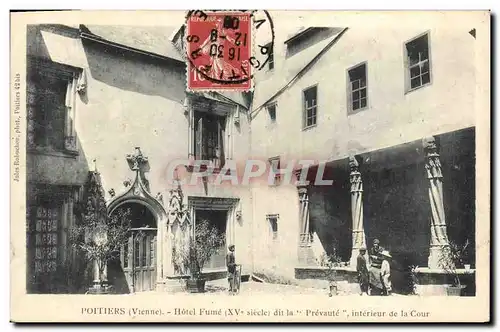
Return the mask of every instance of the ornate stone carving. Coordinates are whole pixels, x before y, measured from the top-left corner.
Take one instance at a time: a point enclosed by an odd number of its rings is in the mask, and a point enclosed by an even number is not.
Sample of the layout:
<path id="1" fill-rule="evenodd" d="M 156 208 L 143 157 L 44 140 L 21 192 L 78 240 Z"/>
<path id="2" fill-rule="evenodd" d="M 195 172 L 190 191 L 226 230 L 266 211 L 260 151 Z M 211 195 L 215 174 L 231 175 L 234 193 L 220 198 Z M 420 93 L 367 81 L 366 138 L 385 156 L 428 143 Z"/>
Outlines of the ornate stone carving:
<path id="1" fill-rule="evenodd" d="M 361 177 L 361 173 L 359 171 L 359 163 L 355 157 L 349 157 L 350 177 L 350 189 L 351 193 L 356 192 L 362 192 L 363 190 L 363 186 Z"/>
<path id="2" fill-rule="evenodd" d="M 146 190 L 150 193 L 149 181 L 146 179 L 145 174 L 149 169 L 148 158 L 142 154 L 140 147 L 136 147 L 134 154 L 129 154 L 126 156 L 130 169 L 137 172 Z"/>
<path id="3" fill-rule="evenodd" d="M 161 192 L 158 192 L 155 198 L 162 204 L 163 204 L 163 196 Z"/>
<path id="4" fill-rule="evenodd" d="M 112 198 L 113 196 L 114 198 L 115 194 L 116 194 L 114 189 L 112 187 L 108 192 Z"/>
<path id="5" fill-rule="evenodd" d="M 132 170 L 137 171 L 138 171 L 148 163 L 148 158 L 143 155 L 140 149 L 140 147 L 136 147 L 135 149 L 135 153 L 133 154 L 129 154 L 125 157 L 129 163 Z"/>
<path id="6" fill-rule="evenodd" d="M 429 185 L 428 190 L 431 209 L 430 250 L 428 261 L 428 268 L 439 268 L 439 259 L 443 248 L 449 245 L 443 197 L 443 178 L 437 144 L 434 137 L 430 137 L 422 139 L 426 160 L 425 164 L 426 174 L 429 181 Z"/>
<path id="7" fill-rule="evenodd" d="M 363 186 L 359 162 L 355 156 L 349 156 L 350 180 L 351 205 L 352 229 L 352 249 L 350 263 L 351 266 L 355 266 L 358 254 L 359 254 L 359 249 L 366 246 L 366 242 L 364 230 L 363 209 L 363 199 L 362 195 L 363 191 Z"/>
<path id="8" fill-rule="evenodd" d="M 433 137 L 423 139 L 423 144 L 426 160 L 425 167 L 427 174 L 427 179 L 433 179 L 442 178 L 442 172 L 440 160 L 440 156 L 438 152 L 438 148 L 434 137 Z"/>

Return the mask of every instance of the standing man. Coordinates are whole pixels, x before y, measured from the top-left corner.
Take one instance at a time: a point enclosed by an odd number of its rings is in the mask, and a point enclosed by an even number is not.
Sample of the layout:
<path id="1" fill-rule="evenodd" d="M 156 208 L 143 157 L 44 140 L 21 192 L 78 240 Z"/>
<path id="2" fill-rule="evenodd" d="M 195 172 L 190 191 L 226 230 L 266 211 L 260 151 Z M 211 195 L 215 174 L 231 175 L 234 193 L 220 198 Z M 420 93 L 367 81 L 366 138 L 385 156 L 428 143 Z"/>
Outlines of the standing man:
<path id="1" fill-rule="evenodd" d="M 234 280 L 236 264 L 235 261 L 235 256 L 234 252 L 235 250 L 235 246 L 231 244 L 228 248 L 229 252 L 226 255 L 226 262 L 228 274 L 229 290 L 230 294 L 234 294 L 235 290 Z"/>
<path id="2" fill-rule="evenodd" d="M 383 259 L 381 255 L 384 249 L 380 246 L 380 242 L 378 239 L 374 239 L 373 244 L 369 251 L 370 266 L 369 273 L 370 295 L 382 295 L 384 288 L 381 278 L 380 272 L 381 272 L 382 263 Z"/>
<path id="3" fill-rule="evenodd" d="M 382 258 L 381 254 L 384 250 L 384 248 L 380 246 L 380 242 L 378 239 L 374 239 L 372 249 L 371 247 L 369 255 L 370 257 L 371 266 L 380 269 L 381 267 L 382 262 Z"/>
<path id="4" fill-rule="evenodd" d="M 386 250 L 384 250 L 381 254 L 383 258 L 381 266 L 380 274 L 383 285 L 383 295 L 387 296 L 391 295 L 392 289 L 392 284 L 390 278 L 390 262 L 392 258 L 391 254 Z"/>
<path id="5" fill-rule="evenodd" d="M 360 287 L 361 292 L 360 295 L 363 296 L 364 294 L 368 295 L 369 285 L 369 273 L 366 259 L 365 254 L 366 256 L 366 248 L 363 247 L 359 249 L 359 254 L 357 258 L 357 264 L 358 280 Z"/>

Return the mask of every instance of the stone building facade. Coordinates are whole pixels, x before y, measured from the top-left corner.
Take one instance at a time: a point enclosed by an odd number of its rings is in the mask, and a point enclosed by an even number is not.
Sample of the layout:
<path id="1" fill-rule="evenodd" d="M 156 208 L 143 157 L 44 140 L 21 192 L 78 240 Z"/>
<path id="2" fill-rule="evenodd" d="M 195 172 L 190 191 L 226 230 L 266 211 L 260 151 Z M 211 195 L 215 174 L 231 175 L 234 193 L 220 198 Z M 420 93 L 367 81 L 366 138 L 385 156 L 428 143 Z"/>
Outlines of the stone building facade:
<path id="1" fill-rule="evenodd" d="M 260 74 L 251 112 L 252 154 L 266 158 L 280 158 L 284 172 L 291 172 L 287 164 L 302 159 L 314 161 L 307 169 L 309 185 L 287 183 L 277 187 L 255 186 L 253 190 L 254 204 L 254 229 L 265 229 L 266 215 L 279 216 L 279 241 L 268 251 L 255 247 L 254 263 L 257 269 L 268 269 L 273 258 L 281 263 L 275 267 L 291 277 L 302 271 L 296 267 L 319 266 L 323 254 L 335 254 L 343 261 L 353 263 L 361 246 L 370 246 L 376 237 L 394 255 L 396 268 L 403 270 L 412 265 L 423 267 L 422 274 L 438 269 L 439 250 L 451 241 L 461 245 L 469 241 L 471 251 L 466 259 L 474 267 L 475 215 L 475 113 L 475 53 L 477 48 L 472 27 L 460 29 L 433 29 L 415 28 L 395 29 L 372 36 L 368 27 L 348 28 L 310 28 L 288 34 L 276 34 L 272 68 Z M 314 185 L 317 173 L 332 181 L 331 185 Z M 282 263 L 285 256 L 291 259 L 286 272 Z M 276 197 L 271 202 L 266 197 Z"/>
<path id="2" fill-rule="evenodd" d="M 67 229 L 79 221 L 79 208 L 88 180 L 97 174 L 105 189 L 109 214 L 120 207 L 131 207 L 134 217 L 133 229 L 148 230 L 140 242 L 132 240 L 121 252 L 121 265 L 108 269 L 108 279 L 123 292 L 176 289 L 182 276 L 175 269 L 172 250 L 196 230 L 196 220 L 207 219 L 226 234 L 226 244 L 235 243 L 244 275 L 272 273 L 294 279 L 301 268 L 319 267 L 322 253 L 335 253 L 342 261 L 351 262 L 360 246 L 369 245 L 377 237 L 403 265 L 436 266 L 436 252 L 450 240 L 462 243 L 468 239 L 474 248 L 475 136 L 474 99 L 475 93 L 474 38 L 467 29 L 395 30 L 375 38 L 363 28 L 310 28 L 288 35 L 277 30 L 270 67 L 257 75 L 254 93 L 187 93 L 181 44 L 183 29 L 88 26 L 35 25 L 28 28 L 27 104 L 28 108 L 27 197 L 28 268 L 27 285 L 29 292 L 75 291 L 78 267 L 67 248 Z M 283 170 L 282 179 L 288 176 L 301 181 L 255 181 L 249 184 L 218 183 L 217 177 L 229 164 L 242 166 L 250 159 L 277 163 L 282 170 L 294 160 L 313 160 L 309 166 Z M 214 279 L 225 276 L 224 247 L 204 271 Z M 195 166 L 195 160 L 209 160 L 207 176 Z M 328 185 L 314 185 L 317 174 L 333 182 Z M 172 174 L 188 183 L 181 185 L 172 179 Z M 470 253 L 470 264 L 474 264 L 474 252 Z"/>

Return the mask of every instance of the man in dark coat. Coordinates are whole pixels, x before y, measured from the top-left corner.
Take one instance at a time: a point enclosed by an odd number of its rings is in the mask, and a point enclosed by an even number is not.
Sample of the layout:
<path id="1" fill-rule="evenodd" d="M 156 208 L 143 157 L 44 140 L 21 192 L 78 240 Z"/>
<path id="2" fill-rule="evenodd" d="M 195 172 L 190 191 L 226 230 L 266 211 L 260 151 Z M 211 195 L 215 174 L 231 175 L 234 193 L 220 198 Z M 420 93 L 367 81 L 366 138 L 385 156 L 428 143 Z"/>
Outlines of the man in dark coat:
<path id="1" fill-rule="evenodd" d="M 229 251 L 226 255 L 226 264 L 228 273 L 229 291 L 231 293 L 235 292 L 234 278 L 236 270 L 235 256 L 234 252 L 235 250 L 235 246 L 233 245 L 229 245 L 228 250 L 229 248 Z"/>
<path id="2" fill-rule="evenodd" d="M 374 239 L 373 244 L 369 251 L 370 265 L 369 271 L 369 275 L 370 291 L 371 289 L 370 295 L 377 295 L 382 293 L 384 288 L 383 284 L 380 277 L 380 273 L 383 259 L 382 253 L 385 249 L 380 246 L 380 242 L 378 239 Z"/>
<path id="3" fill-rule="evenodd" d="M 369 252 L 371 264 L 371 266 L 379 269 L 381 268 L 382 260 L 382 256 L 381 254 L 384 250 L 384 248 L 380 246 L 380 242 L 378 239 L 374 239 L 372 248 L 370 248 L 370 252 Z"/>
<path id="4" fill-rule="evenodd" d="M 358 280 L 360 287 L 361 292 L 360 295 L 364 295 L 364 294 L 368 295 L 369 285 L 369 276 L 368 265 L 366 259 L 366 248 L 363 247 L 359 249 L 359 254 L 357 258 L 357 264 Z"/>

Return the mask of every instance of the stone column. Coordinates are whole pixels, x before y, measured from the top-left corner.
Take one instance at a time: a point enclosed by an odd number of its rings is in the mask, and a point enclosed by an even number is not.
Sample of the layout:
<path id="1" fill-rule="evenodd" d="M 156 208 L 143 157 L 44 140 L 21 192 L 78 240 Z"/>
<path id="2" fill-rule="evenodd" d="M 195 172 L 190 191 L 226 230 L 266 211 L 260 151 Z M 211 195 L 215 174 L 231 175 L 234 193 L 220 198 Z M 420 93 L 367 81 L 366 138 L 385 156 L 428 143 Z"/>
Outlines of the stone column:
<path id="1" fill-rule="evenodd" d="M 352 251 L 350 261 L 350 267 L 356 267 L 357 257 L 359 253 L 359 249 L 362 247 L 366 247 L 366 241 L 363 220 L 363 185 L 360 171 L 359 170 L 359 163 L 355 156 L 349 157 L 350 175 L 351 210 L 352 218 Z"/>
<path id="2" fill-rule="evenodd" d="M 312 248 L 312 235 L 310 231 L 309 212 L 309 204 L 308 185 L 303 181 L 298 181 L 296 185 L 297 187 L 299 199 L 299 227 L 300 225 L 299 249 L 298 254 L 299 264 L 307 266 L 312 265 L 316 265 Z"/>
<path id="3" fill-rule="evenodd" d="M 428 268 L 439 268 L 439 261 L 443 248 L 449 245 L 447 233 L 445 214 L 443 200 L 443 178 L 437 144 L 434 137 L 433 137 L 423 139 L 423 144 L 425 155 L 425 166 L 427 177 L 429 181 L 428 191 L 431 210 L 430 239 L 430 252 L 428 260 Z"/>

